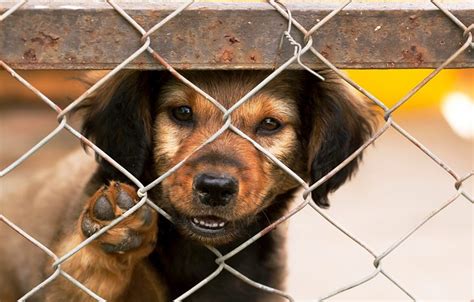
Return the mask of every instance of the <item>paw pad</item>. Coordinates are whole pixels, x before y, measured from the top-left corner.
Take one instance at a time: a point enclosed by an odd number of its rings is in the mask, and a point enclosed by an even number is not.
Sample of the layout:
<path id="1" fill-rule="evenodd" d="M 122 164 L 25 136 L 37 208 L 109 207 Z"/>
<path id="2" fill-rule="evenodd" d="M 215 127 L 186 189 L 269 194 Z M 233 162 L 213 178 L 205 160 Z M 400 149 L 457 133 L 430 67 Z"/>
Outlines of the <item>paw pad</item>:
<path id="1" fill-rule="evenodd" d="M 97 238 L 96 240 L 105 252 L 110 253 L 124 254 L 126 252 L 136 251 L 141 249 L 151 252 L 156 241 L 157 227 L 157 213 L 146 205 L 139 209 L 112 228 Z M 134 188 L 126 184 L 115 182 L 98 190 L 89 200 L 82 216 L 81 225 L 81 230 L 84 236 L 89 237 L 131 208 L 137 203 L 138 197 Z"/>
<path id="2" fill-rule="evenodd" d="M 115 218 L 115 214 L 111 204 L 108 200 L 106 196 L 101 196 L 96 202 L 93 208 L 93 216 L 98 219 L 101 220 L 109 221 L 114 219 Z"/>

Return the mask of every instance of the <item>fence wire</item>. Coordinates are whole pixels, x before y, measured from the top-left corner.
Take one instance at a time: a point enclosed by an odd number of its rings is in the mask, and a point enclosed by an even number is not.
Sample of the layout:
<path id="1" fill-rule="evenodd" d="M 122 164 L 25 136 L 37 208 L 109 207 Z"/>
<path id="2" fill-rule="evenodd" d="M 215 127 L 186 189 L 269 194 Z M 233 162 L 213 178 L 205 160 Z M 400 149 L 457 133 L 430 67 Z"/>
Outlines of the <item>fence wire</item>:
<path id="1" fill-rule="evenodd" d="M 396 123 L 392 115 L 452 61 L 469 47 L 474 48 L 473 33 L 474 24 L 465 25 L 436 0 L 430 2 L 457 25 L 465 38 L 465 42 L 455 52 L 390 108 L 343 73 L 312 46 L 312 35 L 353 1 L 345 2 L 307 30 L 293 18 L 290 10 L 280 1 L 268 0 L 268 3 L 288 21 L 288 28 L 282 35 L 281 43 L 288 43 L 295 47 L 293 56 L 277 68 L 265 79 L 234 104 L 231 108 L 226 109 L 216 100 L 187 79 L 176 70 L 151 47 L 151 34 L 192 5 L 195 1 L 188 1 L 148 30 L 142 27 L 113 0 L 105 0 L 109 5 L 137 31 L 137 37 L 141 38 L 142 46 L 93 85 L 85 92 L 66 107 L 62 109 L 17 73 L 5 62 L 0 59 L 0 65 L 53 110 L 57 113 L 58 125 L 53 131 L 15 161 L 0 171 L 0 178 L 5 176 L 25 161 L 34 153 L 48 143 L 60 132 L 67 131 L 92 149 L 102 158 L 116 168 L 138 187 L 139 202 L 109 224 L 60 257 L 0 213 L 0 220 L 6 225 L 35 245 L 53 260 L 54 273 L 18 300 L 23 301 L 32 296 L 58 277 L 63 277 L 97 301 L 106 301 L 61 269 L 61 265 L 85 246 L 146 204 L 155 210 L 161 215 L 172 222 L 171 217 L 148 198 L 147 192 L 172 174 L 187 161 L 187 159 L 200 149 L 215 140 L 228 129 L 248 141 L 267 157 L 298 182 L 304 190 L 303 194 L 304 200 L 279 219 L 254 235 L 235 249 L 225 254 L 213 247 L 207 247 L 215 256 L 216 267 L 215 271 L 173 301 L 181 301 L 189 297 L 225 270 L 246 283 L 263 291 L 284 297 L 289 301 L 296 301 L 290 294 L 252 280 L 225 262 L 233 257 L 257 240 L 308 206 L 333 226 L 373 257 L 373 271 L 368 275 L 320 296 L 317 301 L 324 300 L 361 285 L 381 274 L 409 298 L 415 301 L 417 296 L 403 284 L 392 277 L 383 267 L 383 259 L 396 249 L 425 224 L 462 196 L 469 202 L 474 203 L 472 196 L 464 189 L 463 184 L 474 175 L 474 171 L 463 176 L 450 168 L 448 164 L 438 157 L 408 132 Z M 190 154 L 175 166 L 149 184 L 143 184 L 112 158 L 73 128 L 67 121 L 67 114 L 132 61 L 141 55 L 146 51 L 175 77 L 201 95 L 222 112 L 223 126 Z M 360 147 L 331 171 L 310 186 L 294 172 L 280 161 L 271 153 L 232 124 L 232 112 L 241 106 L 263 87 L 292 64 L 298 64 L 316 77 L 325 79 L 301 62 L 301 56 L 306 53 L 311 53 L 327 67 L 332 70 L 343 80 L 370 99 L 373 103 L 384 111 L 385 123 Z M 434 209 L 421 221 L 407 230 L 400 237 L 381 253 L 377 253 L 367 244 L 322 210 L 310 197 L 310 193 L 327 181 L 347 165 L 384 134 L 389 129 L 394 129 L 430 158 L 453 179 L 453 195 Z M 0 16 L 0 22 L 11 16 L 29 0 L 23 0 L 18 2 Z M 299 44 L 291 34 L 293 28 L 300 31 L 304 36 L 304 44 Z"/>

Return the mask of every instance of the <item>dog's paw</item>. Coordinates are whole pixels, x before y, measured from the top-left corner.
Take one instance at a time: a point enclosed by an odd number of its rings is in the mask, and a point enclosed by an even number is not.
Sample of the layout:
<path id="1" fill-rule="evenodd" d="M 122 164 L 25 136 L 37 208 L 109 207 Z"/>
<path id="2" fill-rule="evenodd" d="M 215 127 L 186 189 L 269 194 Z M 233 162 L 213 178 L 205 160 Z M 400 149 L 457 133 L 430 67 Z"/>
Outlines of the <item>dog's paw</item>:
<path id="1" fill-rule="evenodd" d="M 142 207 L 97 238 L 92 244 L 99 246 L 105 253 L 134 255 L 139 258 L 147 256 L 155 248 L 158 227 L 157 224 L 157 213 L 148 206 L 144 204 Z M 83 235 L 89 237 L 121 215 L 136 204 L 139 199 L 134 188 L 129 185 L 117 182 L 111 182 L 110 186 L 104 186 L 95 193 L 88 201 L 80 220 L 80 227 Z"/>

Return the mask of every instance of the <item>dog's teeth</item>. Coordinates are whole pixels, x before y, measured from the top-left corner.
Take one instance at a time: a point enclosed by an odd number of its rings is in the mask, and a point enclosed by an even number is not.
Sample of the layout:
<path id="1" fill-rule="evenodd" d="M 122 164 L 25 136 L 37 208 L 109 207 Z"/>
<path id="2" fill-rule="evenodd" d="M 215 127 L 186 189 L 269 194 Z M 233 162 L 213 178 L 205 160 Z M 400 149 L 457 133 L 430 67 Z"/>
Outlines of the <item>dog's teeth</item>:
<path id="1" fill-rule="evenodd" d="M 216 222 L 201 220 L 197 218 L 192 218 L 192 222 L 197 225 L 208 228 L 219 228 L 224 227 L 226 223 L 224 222 Z"/>

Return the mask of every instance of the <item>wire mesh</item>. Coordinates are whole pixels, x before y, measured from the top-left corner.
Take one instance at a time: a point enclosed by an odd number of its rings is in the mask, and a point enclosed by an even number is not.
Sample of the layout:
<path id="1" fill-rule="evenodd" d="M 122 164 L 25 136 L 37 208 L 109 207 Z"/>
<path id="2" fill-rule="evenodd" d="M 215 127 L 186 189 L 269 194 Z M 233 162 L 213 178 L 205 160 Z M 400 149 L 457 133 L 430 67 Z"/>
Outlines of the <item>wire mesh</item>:
<path id="1" fill-rule="evenodd" d="M 66 107 L 62 109 L 17 73 L 5 62 L 0 60 L 0 65 L 17 80 L 57 113 L 58 126 L 37 144 L 8 166 L 0 171 L 0 177 L 5 176 L 28 159 L 32 154 L 47 144 L 60 132 L 68 131 L 83 143 L 90 147 L 101 157 L 117 169 L 138 187 L 139 202 L 120 216 L 62 256 L 58 256 L 3 215 L 0 215 L 0 220 L 6 225 L 35 245 L 54 260 L 54 273 L 18 300 L 23 301 L 32 296 L 52 281 L 61 276 L 98 301 L 106 301 L 61 269 L 61 265 L 80 250 L 146 204 L 155 210 L 161 215 L 172 222 L 171 216 L 149 199 L 147 192 L 171 175 L 180 167 L 197 151 L 214 141 L 226 131 L 231 131 L 249 142 L 269 159 L 299 183 L 304 190 L 303 194 L 304 200 L 279 219 L 254 235 L 232 251 L 223 254 L 216 248 L 208 247 L 209 251 L 215 255 L 216 270 L 174 300 L 181 301 L 191 296 L 198 290 L 224 271 L 228 272 L 250 285 L 263 291 L 281 296 L 289 301 L 295 301 L 290 294 L 252 280 L 232 267 L 226 262 L 250 245 L 308 206 L 313 208 L 315 212 L 373 257 L 373 272 L 321 296 L 316 300 L 321 301 L 337 295 L 368 282 L 379 275 L 383 275 L 410 299 L 416 300 L 416 295 L 402 283 L 392 277 L 383 267 L 383 259 L 394 251 L 425 224 L 462 196 L 473 204 L 473 199 L 463 187 L 463 183 L 474 175 L 473 171 L 463 176 L 458 173 L 399 125 L 395 121 L 392 115 L 452 61 L 469 47 L 474 47 L 472 31 L 474 24 L 465 25 L 437 1 L 430 0 L 436 7 L 458 26 L 465 38 L 465 43 L 432 72 L 390 108 L 343 73 L 312 46 L 312 36 L 336 15 L 343 11 L 352 1 L 345 2 L 307 30 L 291 16 L 291 10 L 279 1 L 269 0 L 268 3 L 288 21 L 288 28 L 282 35 L 281 43 L 290 43 L 294 48 L 293 55 L 259 84 L 247 93 L 230 108 L 226 109 L 215 99 L 202 90 L 177 71 L 150 46 L 151 34 L 192 5 L 195 1 L 188 1 L 148 30 L 142 27 L 113 0 L 106 0 L 108 4 L 137 31 L 137 37 L 141 38 L 142 46 Z M 107 154 L 82 135 L 68 123 L 66 116 L 113 76 L 136 58 L 142 55 L 146 51 L 176 78 L 201 95 L 222 112 L 222 127 L 174 167 L 149 184 L 143 184 L 128 171 Z M 311 53 L 343 80 L 370 99 L 373 103 L 384 111 L 385 123 L 359 148 L 332 170 L 310 186 L 293 171 L 262 146 L 232 124 L 232 113 L 246 102 L 273 79 L 292 64 L 298 64 L 316 77 L 325 79 L 302 63 L 301 56 L 306 53 Z M 384 134 L 389 129 L 394 129 L 430 158 L 453 179 L 454 192 L 450 198 L 431 211 L 424 219 L 409 229 L 381 253 L 377 253 L 368 245 L 325 212 L 311 199 L 310 193 L 327 181 L 347 165 Z M 23 0 L 18 2 L 0 16 L 0 22 L 11 16 L 29 1 Z M 300 44 L 290 33 L 294 27 L 304 35 L 304 45 Z"/>

